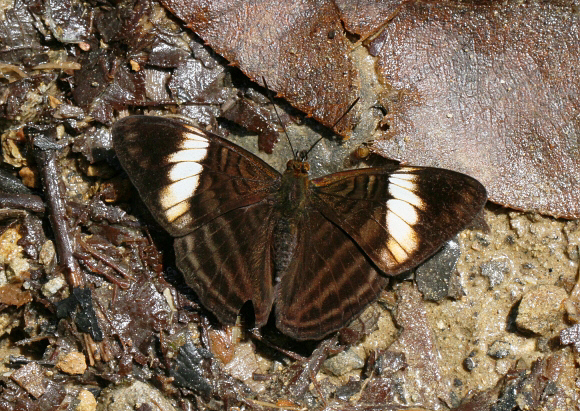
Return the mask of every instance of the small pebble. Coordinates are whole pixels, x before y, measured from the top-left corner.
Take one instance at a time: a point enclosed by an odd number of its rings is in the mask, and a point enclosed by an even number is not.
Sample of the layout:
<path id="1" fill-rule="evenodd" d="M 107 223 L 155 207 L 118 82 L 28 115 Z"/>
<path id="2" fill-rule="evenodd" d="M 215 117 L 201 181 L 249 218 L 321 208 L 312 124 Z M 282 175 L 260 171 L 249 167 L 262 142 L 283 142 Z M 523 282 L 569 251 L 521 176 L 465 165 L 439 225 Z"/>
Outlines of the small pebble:
<path id="1" fill-rule="evenodd" d="M 507 357 L 510 353 L 511 347 L 509 343 L 502 341 L 497 340 L 488 348 L 487 355 L 495 359 L 499 359 Z"/>
<path id="2" fill-rule="evenodd" d="M 464 368 L 468 371 L 472 371 L 473 369 L 477 367 L 477 363 L 474 358 L 469 357 L 464 359 L 463 364 Z"/>
<path id="3" fill-rule="evenodd" d="M 510 360 L 506 359 L 501 359 L 496 362 L 495 368 L 496 372 L 500 375 L 505 375 L 510 371 L 512 362 Z"/>
<path id="4" fill-rule="evenodd" d="M 53 261 L 55 257 L 56 253 L 55 252 L 55 248 L 54 244 L 51 240 L 47 240 L 42 246 L 42 247 L 39 254 L 39 262 L 45 266 L 46 267 L 50 265 Z"/>
<path id="5" fill-rule="evenodd" d="M 66 285 L 66 281 L 61 277 L 53 277 L 46 283 L 42 286 L 41 290 L 43 294 L 45 297 L 49 297 L 55 294 Z"/>
<path id="6" fill-rule="evenodd" d="M 86 371 L 87 367 L 85 357 L 83 353 L 74 351 L 66 354 L 57 361 L 56 367 L 63 372 L 69 374 L 82 374 Z"/>
<path id="7" fill-rule="evenodd" d="M 488 278 L 490 287 L 493 288 L 500 284 L 504 281 L 505 276 L 509 274 L 512 266 L 511 261 L 508 257 L 502 256 L 493 259 L 481 265 L 481 271 L 482 275 Z"/>
<path id="8" fill-rule="evenodd" d="M 548 381 L 546 384 L 543 394 L 547 396 L 554 395 L 558 392 L 558 387 L 554 381 Z"/>
<path id="9" fill-rule="evenodd" d="M 79 392 L 77 398 L 79 401 L 74 411 L 95 411 L 97 404 L 96 400 L 93 394 L 89 391 L 84 389 Z"/>
<path id="10" fill-rule="evenodd" d="M 553 331 L 561 322 L 564 312 L 564 301 L 569 297 L 565 290 L 559 287 L 551 285 L 542 285 L 533 288 L 524 294 L 518 308 L 518 313 L 516 319 L 516 324 L 518 328 L 538 334 L 545 337 L 550 336 Z"/>
<path id="11" fill-rule="evenodd" d="M 324 370 L 336 376 L 340 376 L 345 374 L 355 369 L 362 369 L 364 366 L 364 362 L 352 349 L 348 349 L 350 350 L 343 351 L 332 357 L 326 360 L 323 365 Z"/>

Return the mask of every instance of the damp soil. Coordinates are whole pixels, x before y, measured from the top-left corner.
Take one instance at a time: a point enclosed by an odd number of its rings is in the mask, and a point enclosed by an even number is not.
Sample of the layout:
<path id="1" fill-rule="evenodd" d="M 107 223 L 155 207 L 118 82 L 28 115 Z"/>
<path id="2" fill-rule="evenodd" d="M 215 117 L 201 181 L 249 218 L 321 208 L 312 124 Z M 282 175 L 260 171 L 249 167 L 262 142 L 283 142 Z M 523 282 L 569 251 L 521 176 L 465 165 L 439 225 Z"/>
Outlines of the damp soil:
<path id="1" fill-rule="evenodd" d="M 353 410 L 389 409 L 570 410 L 579 409 L 580 291 L 579 278 L 580 222 L 508 209 L 489 203 L 479 218 L 424 267 L 396 279 L 348 328 L 319 342 L 289 341 L 269 326 L 258 336 L 243 326 L 222 327 L 200 306 L 174 266 L 171 238 L 154 223 L 118 163 L 111 146 L 110 127 L 119 116 L 138 113 L 183 115 L 249 149 L 280 171 L 292 155 L 283 135 L 274 136 L 279 120 L 270 109 L 266 92 L 202 44 L 201 40 L 155 2 L 123 2 L 108 5 L 53 1 L 4 2 L 0 34 L 13 42 L 3 44 L 1 119 L 2 145 L 0 235 L 0 410 L 226 409 Z M 361 80 L 360 121 L 346 140 L 279 100 L 275 100 L 294 147 L 307 148 L 321 136 L 325 137 L 310 156 L 313 176 L 385 161 L 359 154 L 362 147 L 381 133 L 382 111 L 371 103 L 383 90 L 374 71 L 375 60 L 361 47 L 351 54 Z"/>

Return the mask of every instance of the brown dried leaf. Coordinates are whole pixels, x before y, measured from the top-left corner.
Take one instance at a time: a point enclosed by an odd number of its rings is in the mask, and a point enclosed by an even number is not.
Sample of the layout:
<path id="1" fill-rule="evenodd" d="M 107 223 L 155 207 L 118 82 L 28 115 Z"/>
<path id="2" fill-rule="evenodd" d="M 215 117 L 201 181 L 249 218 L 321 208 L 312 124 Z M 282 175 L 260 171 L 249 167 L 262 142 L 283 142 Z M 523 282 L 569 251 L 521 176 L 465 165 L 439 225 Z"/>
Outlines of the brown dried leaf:
<path id="1" fill-rule="evenodd" d="M 22 119 L 25 120 L 32 119 L 45 108 L 41 103 L 40 97 L 46 88 L 55 80 L 55 76 L 51 74 L 39 74 L 18 80 L 0 87 L 0 118 L 8 120 Z"/>
<path id="2" fill-rule="evenodd" d="M 234 122 L 250 131 L 258 133 L 258 145 L 260 150 L 268 154 L 272 154 L 273 148 L 278 140 L 278 133 L 276 129 L 277 120 L 273 121 L 270 117 L 270 112 L 248 99 L 240 98 L 232 105 L 222 113 L 222 117 Z"/>
<path id="3" fill-rule="evenodd" d="M 300 3 L 282 2 L 274 4 L 270 2 L 224 1 L 210 1 L 163 0 L 162 3 L 207 42 L 213 49 L 242 70 L 251 79 L 261 84 L 264 76 L 268 86 L 290 102 L 294 106 L 328 126 L 332 126 L 345 112 L 358 95 L 359 83 L 358 75 L 348 55 L 350 44 L 345 36 L 337 9 L 333 2 L 308 0 Z M 349 132 L 356 122 L 356 113 L 353 109 L 335 128 L 340 135 Z"/>
<path id="4" fill-rule="evenodd" d="M 370 45 L 370 53 L 378 57 L 377 67 L 384 84 L 393 90 L 387 98 L 389 113 L 386 121 L 391 128 L 372 146 L 375 152 L 410 163 L 448 168 L 471 174 L 487 186 L 491 201 L 522 210 L 533 210 L 558 217 L 575 218 L 580 217 L 580 193 L 577 189 L 580 178 L 580 98 L 580 67 L 580 16 L 569 7 L 546 3 L 526 3 L 462 4 L 447 2 L 428 3 L 407 3 L 381 34 Z"/>
<path id="5" fill-rule="evenodd" d="M 171 92 L 174 99 L 181 103 L 223 104 L 228 99 L 233 97 L 233 89 L 224 88 L 220 83 L 224 74 L 224 67 L 220 65 L 212 67 L 206 67 L 200 60 L 188 59 L 176 67 L 167 86 Z"/>
<path id="6" fill-rule="evenodd" d="M 46 62 L 48 58 L 46 54 L 49 48 L 41 44 L 41 38 L 40 34 L 34 25 L 35 20 L 35 16 L 31 13 L 30 8 L 35 6 L 36 1 L 32 0 L 25 0 L 27 1 L 14 2 L 13 7 L 5 9 L 0 20 L 0 56 L 2 63 L 6 63 L 21 64 Z"/>
<path id="7" fill-rule="evenodd" d="M 387 23 L 402 3 L 400 0 L 385 0 L 381 1 L 371 0 L 334 0 L 335 3 L 340 10 L 342 20 L 347 30 L 352 33 L 359 35 L 361 39 L 365 39 L 377 31 L 379 28 Z"/>
<path id="8" fill-rule="evenodd" d="M 41 397 L 46 391 L 48 383 L 44 375 L 44 369 L 36 363 L 32 362 L 23 366 L 11 374 L 11 378 L 23 388 L 31 395 L 36 398 Z"/>
<path id="9" fill-rule="evenodd" d="M 77 43 L 88 38 L 90 34 L 91 18 L 86 5 L 77 0 L 45 0 L 45 11 L 44 15 L 45 23 L 55 38 L 59 41 L 65 43 Z"/>

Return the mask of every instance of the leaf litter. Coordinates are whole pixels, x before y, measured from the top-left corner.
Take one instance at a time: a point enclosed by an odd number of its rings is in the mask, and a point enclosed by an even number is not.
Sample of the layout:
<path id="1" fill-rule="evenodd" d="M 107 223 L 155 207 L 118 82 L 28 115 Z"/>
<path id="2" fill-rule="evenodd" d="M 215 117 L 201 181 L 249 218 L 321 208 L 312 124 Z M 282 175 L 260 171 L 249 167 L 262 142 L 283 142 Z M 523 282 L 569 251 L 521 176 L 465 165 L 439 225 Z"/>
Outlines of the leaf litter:
<path id="1" fill-rule="evenodd" d="M 320 343 L 298 344 L 266 328 L 261 336 L 249 336 L 246 331 L 223 330 L 198 304 L 175 271 L 167 236 L 153 223 L 119 169 L 110 147 L 109 126 L 120 113 L 197 113 L 202 125 L 240 135 L 233 122 L 256 115 L 256 125 L 243 125 L 254 132 L 278 130 L 262 89 L 247 80 L 153 2 L 125 1 L 114 5 L 28 1 L 17 2 L 5 12 L 1 46 L 9 68 L 3 67 L 2 99 L 3 143 L 14 157 L 2 165 L 9 192 L 29 169 L 23 196 L 17 204 L 9 197 L 0 213 L 3 263 L 0 273 L 0 308 L 3 375 L 0 379 L 0 408 L 10 410 L 60 409 L 78 403 L 108 407 L 116 404 L 152 404 L 165 408 L 222 409 L 226 407 L 347 410 L 420 408 L 427 409 L 573 409 L 578 403 L 576 384 L 578 293 L 577 279 L 580 231 L 577 221 L 565 221 L 489 206 L 485 213 L 490 233 L 467 230 L 458 237 L 462 254 L 450 270 L 457 289 L 439 302 L 424 301 L 409 280 L 384 292 L 362 317 L 338 335 Z M 388 109 L 385 125 L 399 106 L 391 102 L 415 96 L 387 86 L 382 108 L 359 109 L 359 116 L 379 122 L 383 107 Z M 351 21 L 345 26 L 377 45 L 382 39 L 368 34 L 385 25 L 380 20 Z M 537 323 L 532 303 L 555 293 L 564 298 L 562 305 L 544 304 L 541 312 L 552 319 L 549 328 Z M 398 4 L 388 3 L 383 15 L 408 22 L 409 9 L 432 7 L 441 15 L 449 4 L 403 6 L 394 18 Z M 312 128 L 312 123 L 296 124 L 297 114 L 286 107 L 281 118 L 295 130 Z M 495 261 L 506 261 L 493 285 L 482 271 Z M 294 105 L 329 124 L 335 113 L 329 107 L 317 111 Z M 219 123 L 223 105 L 239 111 L 225 123 Z M 38 61 L 57 67 L 41 75 L 33 68 Z M 464 8 L 462 14 L 446 13 L 447 18 L 473 18 Z M 49 227 L 48 221 L 56 216 L 66 224 Z M 90 12 L 95 17 L 88 30 L 84 18 Z M 224 343 L 214 344 L 216 334 L 228 336 Z M 273 147 L 273 139 L 267 135 L 264 151 Z M 39 207 L 38 194 L 46 201 L 47 208 Z M 60 11 L 58 16 L 46 12 L 48 6 Z M 333 34 L 346 42 L 342 28 Z M 337 22 L 335 12 L 329 14 L 331 26 Z M 294 90 L 298 100 L 309 94 Z M 328 27 L 328 17 L 315 27 Z M 76 359 L 73 367 L 65 367 L 71 358 Z M 80 69 L 63 63 L 80 63 Z M 517 13 L 508 5 L 506 13 Z"/>

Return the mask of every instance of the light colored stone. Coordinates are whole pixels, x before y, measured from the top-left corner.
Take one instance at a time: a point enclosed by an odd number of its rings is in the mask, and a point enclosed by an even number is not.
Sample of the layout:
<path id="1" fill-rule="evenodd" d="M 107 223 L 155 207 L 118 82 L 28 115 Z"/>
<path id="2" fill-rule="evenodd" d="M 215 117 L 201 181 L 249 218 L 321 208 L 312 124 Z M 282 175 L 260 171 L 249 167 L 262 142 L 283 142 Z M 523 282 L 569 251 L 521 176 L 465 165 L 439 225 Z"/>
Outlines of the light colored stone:
<path id="1" fill-rule="evenodd" d="M 85 357 L 83 353 L 74 351 L 68 353 L 59 359 L 56 365 L 57 368 L 63 372 L 69 374 L 82 374 L 86 371 L 87 367 Z"/>
<path id="2" fill-rule="evenodd" d="M 562 323 L 562 317 L 564 313 L 564 302 L 568 296 L 565 290 L 559 287 L 551 285 L 542 285 L 533 288 L 524 294 L 520 303 L 516 320 L 516 324 L 520 329 L 532 332 L 539 335 L 548 336 L 554 332 L 556 327 Z"/>
<path id="3" fill-rule="evenodd" d="M 488 278 L 489 282 L 490 288 L 493 288 L 501 284 L 504 280 L 506 276 L 510 275 L 513 271 L 513 264 L 508 257 L 504 256 L 500 256 L 494 258 L 487 262 L 481 265 L 481 271 L 482 275 Z"/>
<path id="4" fill-rule="evenodd" d="M 43 245 L 40 251 L 39 256 L 39 262 L 45 266 L 46 266 L 50 265 L 53 261 L 55 257 L 55 248 L 54 244 L 51 240 L 47 240 Z"/>
<path id="5" fill-rule="evenodd" d="M 44 296 L 49 297 L 53 295 L 59 291 L 60 289 L 66 285 L 66 281 L 61 277 L 53 277 L 46 283 L 42 286 L 41 290 Z"/>
<path id="6" fill-rule="evenodd" d="M 111 386 L 101 392 L 97 406 L 97 411 L 118 411 L 137 410 L 144 404 L 155 404 L 154 410 L 159 411 L 177 411 L 179 408 L 160 391 L 152 385 L 136 380 L 126 384 L 122 384 L 115 386 Z"/>
<path id="7" fill-rule="evenodd" d="M 77 411 L 95 411 L 97 404 L 96 400 L 94 396 L 90 391 L 84 389 L 79 392 L 77 398 L 79 401 L 75 409 Z"/>
<path id="8" fill-rule="evenodd" d="M 340 376 L 345 374 L 353 370 L 360 369 L 364 368 L 364 361 L 352 348 L 347 350 L 343 351 L 332 357 L 326 360 L 323 365 L 323 369 L 328 372 L 336 376 Z"/>

